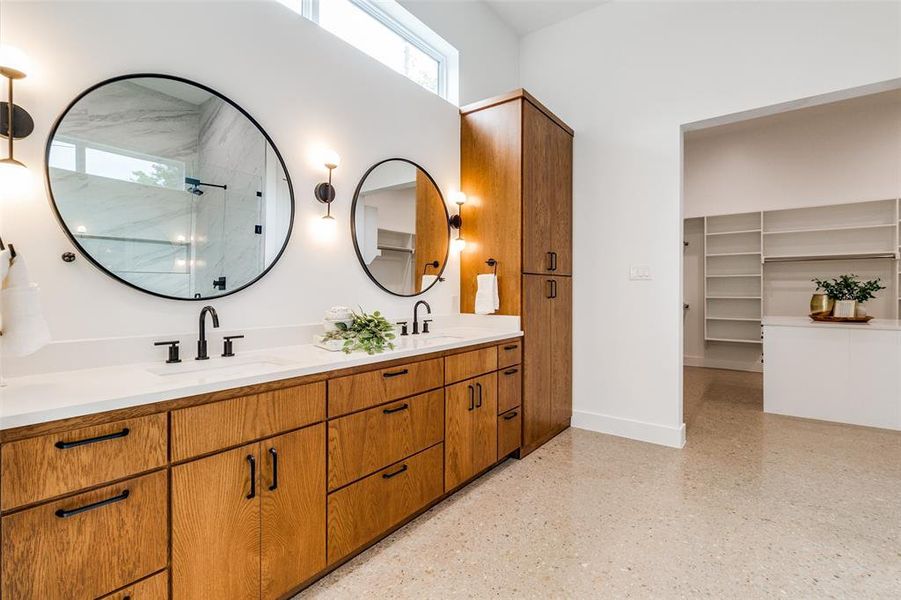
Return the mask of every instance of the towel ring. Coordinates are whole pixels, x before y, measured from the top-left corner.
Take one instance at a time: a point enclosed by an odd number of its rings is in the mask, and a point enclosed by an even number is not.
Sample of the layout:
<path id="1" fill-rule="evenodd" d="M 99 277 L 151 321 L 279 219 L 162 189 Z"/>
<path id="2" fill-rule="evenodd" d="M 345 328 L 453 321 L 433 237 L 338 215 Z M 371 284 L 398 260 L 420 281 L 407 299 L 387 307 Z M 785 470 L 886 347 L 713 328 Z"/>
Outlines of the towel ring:
<path id="1" fill-rule="evenodd" d="M 423 269 L 423 275 L 428 274 L 428 270 L 430 267 L 433 268 L 438 269 L 441 263 L 437 260 L 433 260 L 435 261 L 425 263 Z M 439 276 L 438 278 L 438 282 L 444 282 L 446 278 Z"/>
<path id="2" fill-rule="evenodd" d="M 493 273 L 496 277 L 497 273 L 497 268 L 498 262 L 497 260 L 493 258 L 489 258 L 486 262 L 486 263 L 489 267 L 493 267 Z"/>

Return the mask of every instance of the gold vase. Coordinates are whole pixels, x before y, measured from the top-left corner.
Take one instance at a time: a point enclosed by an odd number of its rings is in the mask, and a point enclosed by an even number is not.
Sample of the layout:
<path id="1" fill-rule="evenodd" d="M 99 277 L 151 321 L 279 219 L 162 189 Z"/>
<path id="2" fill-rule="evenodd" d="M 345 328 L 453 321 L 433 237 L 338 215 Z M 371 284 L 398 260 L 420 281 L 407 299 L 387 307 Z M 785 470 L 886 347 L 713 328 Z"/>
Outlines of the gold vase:
<path id="1" fill-rule="evenodd" d="M 817 293 L 812 295 L 810 303 L 810 315 L 827 316 L 832 314 L 834 306 L 834 299 L 830 298 L 825 294 Z"/>

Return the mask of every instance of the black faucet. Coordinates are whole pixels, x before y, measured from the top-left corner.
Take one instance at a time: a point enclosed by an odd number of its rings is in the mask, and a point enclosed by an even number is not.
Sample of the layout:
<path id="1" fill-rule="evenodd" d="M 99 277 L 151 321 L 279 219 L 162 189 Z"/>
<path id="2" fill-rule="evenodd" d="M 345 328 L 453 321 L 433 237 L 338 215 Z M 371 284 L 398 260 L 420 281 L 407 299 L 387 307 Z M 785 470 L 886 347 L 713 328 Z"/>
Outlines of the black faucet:
<path id="1" fill-rule="evenodd" d="M 213 327 L 218 329 L 219 325 L 218 316 L 216 310 L 211 306 L 206 306 L 200 311 L 199 322 L 199 338 L 197 344 L 197 355 L 195 360 L 207 360 L 209 357 L 207 351 L 207 342 L 206 338 L 205 319 L 207 313 L 211 314 Z"/>
<path id="2" fill-rule="evenodd" d="M 414 306 L 414 312 L 412 334 L 415 335 L 420 333 L 419 329 L 418 310 L 421 305 L 426 307 L 427 314 L 431 314 L 431 309 L 429 304 L 423 300 L 419 300 Z M 428 333 L 428 321 L 424 325 L 423 333 Z"/>

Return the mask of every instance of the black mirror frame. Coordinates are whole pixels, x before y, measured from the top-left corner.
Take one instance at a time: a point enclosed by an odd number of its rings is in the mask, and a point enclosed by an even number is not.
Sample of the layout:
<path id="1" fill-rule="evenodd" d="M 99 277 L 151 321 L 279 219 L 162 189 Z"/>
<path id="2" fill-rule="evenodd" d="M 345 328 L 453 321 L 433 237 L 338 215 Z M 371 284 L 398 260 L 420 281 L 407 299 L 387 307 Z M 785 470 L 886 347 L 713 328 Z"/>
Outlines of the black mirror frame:
<path id="1" fill-rule="evenodd" d="M 351 234 L 355 252 L 359 263 L 370 280 L 382 290 L 394 296 L 407 298 L 414 297 L 424 294 L 430 290 L 440 281 L 447 266 L 451 244 L 450 219 L 445 200 L 440 188 L 429 172 L 416 162 L 402 157 L 393 157 L 379 161 L 368 168 L 361 178 L 355 190 L 350 212 Z M 359 198 L 364 182 L 372 171 L 381 165 L 392 161 L 400 161 L 410 164 L 426 175 L 437 191 L 444 211 L 448 243 L 447 248 L 442 264 L 441 269 L 437 274 L 437 278 L 429 287 L 414 294 L 400 294 L 385 287 L 374 277 L 365 264 L 357 239 L 355 214 Z"/>
<path id="2" fill-rule="evenodd" d="M 45 149 L 44 164 L 45 184 L 50 205 L 63 231 L 81 255 L 103 273 L 116 281 L 141 292 L 160 298 L 184 301 L 209 301 L 226 297 L 245 289 L 262 279 L 278 262 L 284 254 L 293 232 L 295 212 L 295 195 L 289 171 L 283 157 L 271 137 L 249 113 L 225 95 L 203 84 L 178 76 L 156 73 L 136 73 L 113 77 L 92 85 L 77 95 L 65 108 L 56 119 L 48 135 Z M 72 108 L 87 95 L 104 86 L 120 81 L 140 78 L 153 78 L 170 80 L 194 86 L 203 90 L 223 100 L 236 109 L 256 127 L 273 150 L 283 169 L 288 187 L 291 205 L 290 217 L 284 243 L 271 263 L 255 278 L 243 285 L 220 295 L 187 298 L 163 294 L 145 289 L 121 278 L 108 270 L 96 260 L 84 249 L 70 230 L 62 217 L 53 194 L 50 178 L 49 163 L 52 142 L 63 120 Z"/>

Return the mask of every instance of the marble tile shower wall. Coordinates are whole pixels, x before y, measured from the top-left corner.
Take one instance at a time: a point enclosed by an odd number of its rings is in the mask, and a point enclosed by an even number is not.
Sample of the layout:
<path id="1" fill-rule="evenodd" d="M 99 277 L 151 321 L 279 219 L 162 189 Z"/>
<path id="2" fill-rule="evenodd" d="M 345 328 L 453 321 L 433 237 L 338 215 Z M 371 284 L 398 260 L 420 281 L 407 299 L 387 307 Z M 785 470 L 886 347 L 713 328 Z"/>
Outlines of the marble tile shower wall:
<path id="1" fill-rule="evenodd" d="M 233 107 L 214 98 L 202 104 L 200 110 L 197 175 L 202 181 L 227 186 L 225 191 L 215 188 L 206 188 L 204 196 L 195 197 L 195 291 L 205 296 L 213 293 L 212 280 L 225 275 L 227 289 L 235 289 L 253 280 L 264 267 L 263 235 L 256 233 L 255 224 L 265 227 L 262 204 L 267 195 L 263 185 L 266 168 L 266 140 L 252 123 Z"/>
<path id="2" fill-rule="evenodd" d="M 54 197 L 67 223 L 74 224 L 80 244 L 100 263 L 118 276 L 136 285 L 170 295 L 183 296 L 189 292 L 190 233 L 192 225 L 192 196 L 179 189 L 142 184 L 107 177 L 53 168 Z M 132 82 L 125 81 L 99 88 L 77 103 L 67 115 L 58 132 L 61 137 L 124 152 L 182 162 L 189 170 L 197 160 L 200 111 L 196 105 Z"/>

